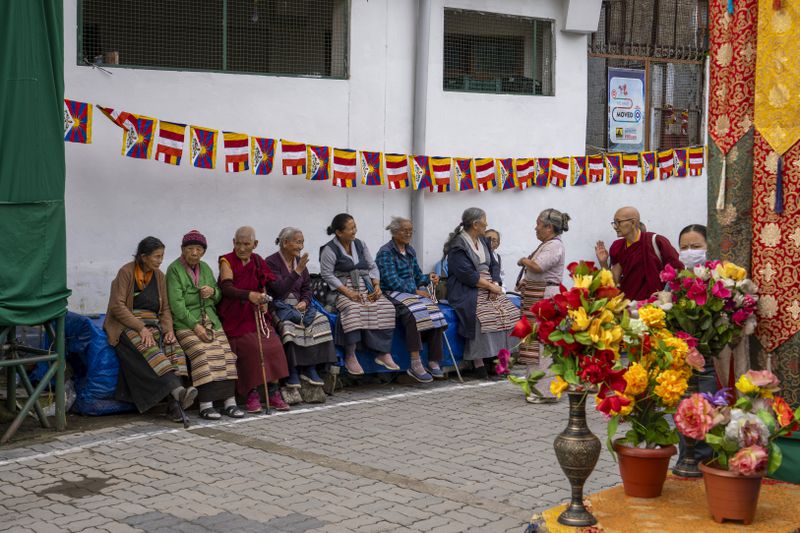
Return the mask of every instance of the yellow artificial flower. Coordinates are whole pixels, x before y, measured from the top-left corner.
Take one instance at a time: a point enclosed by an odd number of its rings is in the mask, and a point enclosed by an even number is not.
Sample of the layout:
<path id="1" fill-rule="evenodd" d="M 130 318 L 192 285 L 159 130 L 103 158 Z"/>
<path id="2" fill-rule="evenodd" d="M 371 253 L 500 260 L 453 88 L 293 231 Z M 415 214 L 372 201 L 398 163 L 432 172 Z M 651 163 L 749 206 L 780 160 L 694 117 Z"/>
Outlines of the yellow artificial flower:
<path id="1" fill-rule="evenodd" d="M 601 323 L 598 319 L 594 319 L 591 324 L 589 328 L 588 332 L 593 343 L 598 344 L 601 340 L 602 328 Z"/>
<path id="2" fill-rule="evenodd" d="M 642 393 L 646 390 L 648 383 L 648 374 L 644 367 L 638 363 L 633 363 L 623 376 L 627 384 L 625 391 L 625 394 L 629 396 L 634 397 Z"/>
<path id="3" fill-rule="evenodd" d="M 569 384 L 560 376 L 556 376 L 554 380 L 550 384 L 550 392 L 559 399 L 563 392 L 568 388 Z"/>
<path id="4" fill-rule="evenodd" d="M 716 270 L 719 275 L 737 281 L 743 280 L 746 276 L 746 270 L 738 266 L 733 263 L 726 261 L 716 267 Z"/>
<path id="5" fill-rule="evenodd" d="M 665 328 L 665 312 L 659 308 L 651 305 L 647 305 L 639 309 L 639 317 L 649 328 Z"/>
<path id="6" fill-rule="evenodd" d="M 592 319 L 588 315 L 583 307 L 579 307 L 578 309 L 570 310 L 569 315 L 572 320 L 572 331 L 579 332 L 584 331 L 588 328 L 591 323 Z"/>
<path id="7" fill-rule="evenodd" d="M 619 294 L 607 302 L 604 308 L 614 313 L 618 313 L 622 311 L 627 307 L 628 303 L 623 294 Z"/>
<path id="8" fill-rule="evenodd" d="M 688 385 L 686 380 L 680 372 L 670 369 L 668 369 L 657 376 L 656 380 L 658 384 L 654 390 L 655 394 L 661 399 L 665 406 L 670 407 L 676 405 L 680 400 Z"/>
<path id="9" fill-rule="evenodd" d="M 606 269 L 601 269 L 598 275 L 600 280 L 600 287 L 616 287 L 614 280 L 613 275 L 610 270 Z"/>
<path id="10" fill-rule="evenodd" d="M 576 275 L 572 277 L 574 282 L 574 287 L 578 288 L 582 288 L 589 289 L 590 286 L 594 278 L 590 275 Z"/>
<path id="11" fill-rule="evenodd" d="M 622 406 L 618 414 L 623 417 L 628 415 L 632 412 L 635 405 L 635 401 L 633 397 L 624 394 L 623 397 L 627 398 L 630 402 L 628 405 Z"/>
<path id="12" fill-rule="evenodd" d="M 613 322 L 615 321 L 614 315 L 609 309 L 604 308 L 600 313 L 598 318 L 602 324 Z"/>
<path id="13" fill-rule="evenodd" d="M 663 342 L 670 351 L 673 357 L 672 368 L 677 370 L 682 369 L 686 366 L 686 358 L 689 350 L 688 345 L 683 339 L 671 336 L 671 337 L 664 339 Z"/>
<path id="14" fill-rule="evenodd" d="M 613 327 L 606 329 L 602 330 L 601 340 L 602 340 L 606 348 L 611 348 L 618 345 L 621 340 L 624 333 L 622 329 L 619 325 L 614 325 Z"/>
<path id="15" fill-rule="evenodd" d="M 746 395 L 756 395 L 760 394 L 761 389 L 757 386 L 752 383 L 747 376 L 743 374 L 737 381 L 735 385 L 738 390 L 742 393 Z"/>

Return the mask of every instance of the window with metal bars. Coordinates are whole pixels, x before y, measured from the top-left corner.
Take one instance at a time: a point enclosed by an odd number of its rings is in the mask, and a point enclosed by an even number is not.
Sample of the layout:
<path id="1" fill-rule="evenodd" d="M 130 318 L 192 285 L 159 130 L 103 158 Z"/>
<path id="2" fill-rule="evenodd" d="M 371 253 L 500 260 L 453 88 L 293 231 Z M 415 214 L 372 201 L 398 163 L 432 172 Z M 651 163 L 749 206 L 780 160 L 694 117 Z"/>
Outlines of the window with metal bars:
<path id="1" fill-rule="evenodd" d="M 553 62 L 553 22 L 549 20 L 457 9 L 444 9 L 444 53 L 443 90 L 450 91 L 538 95 L 553 96 L 552 68 Z"/>
<path id="2" fill-rule="evenodd" d="M 343 79 L 348 77 L 349 0 L 190 0 L 79 0 L 78 64 L 99 63 L 132 67 L 318 77 Z"/>

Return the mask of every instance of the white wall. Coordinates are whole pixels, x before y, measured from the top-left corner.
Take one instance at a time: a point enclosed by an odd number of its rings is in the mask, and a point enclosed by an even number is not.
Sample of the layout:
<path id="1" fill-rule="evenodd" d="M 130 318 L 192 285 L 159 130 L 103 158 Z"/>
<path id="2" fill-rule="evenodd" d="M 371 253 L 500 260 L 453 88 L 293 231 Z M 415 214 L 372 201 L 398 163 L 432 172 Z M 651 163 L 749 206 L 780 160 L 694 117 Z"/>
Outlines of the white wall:
<path id="1" fill-rule="evenodd" d="M 68 281 L 73 293 L 69 307 L 83 313 L 104 312 L 109 285 L 118 268 L 131 257 L 139 239 L 152 233 L 167 243 L 167 262 L 178 256 L 181 234 L 196 227 L 209 238 L 208 262 L 214 269 L 217 256 L 230 250 L 230 238 L 237 227 L 248 223 L 257 229 L 262 255 L 275 251 L 273 241 L 281 226 L 292 225 L 302 228 L 316 269 L 316 250 L 328 239 L 323 230 L 337 212 L 348 211 L 356 217 L 360 235 L 374 251 L 389 238 L 383 228 L 392 215 L 409 216 L 410 192 L 360 187 L 353 190 L 335 189 L 327 183 L 310 183 L 299 176 L 226 174 L 218 158 L 216 171 L 191 168 L 186 151 L 181 167 L 120 157 L 121 131 L 96 111 L 92 145 L 67 144 L 67 199 Z M 113 68 L 111 76 L 93 68 L 76 66 L 76 0 L 65 0 L 65 97 L 160 118 L 219 129 L 341 147 L 404 152 L 411 151 L 414 74 L 415 3 L 411 0 L 351 0 L 349 81 Z M 468 94 L 442 91 L 443 6 L 456 7 L 554 19 L 562 27 L 562 0 L 441 0 L 431 2 L 432 10 L 425 153 L 460 156 L 555 156 L 583 154 L 586 116 L 586 37 L 555 32 L 555 97 Z M 425 216 L 423 268 L 429 269 L 438 258 L 445 235 L 458 223 L 462 209 L 475 204 L 487 210 L 490 224 L 502 232 L 507 278 L 515 276 L 515 260 L 536 247 L 532 229 L 537 213 L 549 206 L 568 211 L 573 218 L 572 230 L 564 236 L 569 260 L 591 256 L 594 240 L 614 238 L 609 223 L 617 206 L 638 205 L 649 228 L 674 238 L 685 223 L 705 222 L 706 178 L 702 177 L 638 185 L 476 193 L 425 194 Z"/>

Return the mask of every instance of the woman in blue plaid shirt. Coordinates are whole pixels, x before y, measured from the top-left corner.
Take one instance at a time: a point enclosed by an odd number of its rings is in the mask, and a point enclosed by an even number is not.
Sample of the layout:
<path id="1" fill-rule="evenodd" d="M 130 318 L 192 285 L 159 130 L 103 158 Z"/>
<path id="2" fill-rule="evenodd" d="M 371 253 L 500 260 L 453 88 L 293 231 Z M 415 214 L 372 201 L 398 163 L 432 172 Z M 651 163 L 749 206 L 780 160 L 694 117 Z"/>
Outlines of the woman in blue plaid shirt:
<path id="1" fill-rule="evenodd" d="M 447 323 L 440 309 L 432 300 L 428 288 L 431 282 L 435 285 L 439 280 L 437 274 L 423 275 L 417 261 L 415 249 L 410 245 L 414 227 L 409 219 L 394 217 L 386 229 L 391 232 L 392 239 L 380 248 L 375 260 L 380 272 L 381 288 L 386 296 L 395 306 L 398 317 L 404 328 L 406 345 L 411 357 L 411 366 L 407 371 L 408 375 L 420 382 L 432 382 L 434 377 L 444 378 L 440 365 L 443 352 L 442 337 L 447 327 Z M 428 342 L 428 371 L 422 363 L 420 356 L 423 340 Z"/>

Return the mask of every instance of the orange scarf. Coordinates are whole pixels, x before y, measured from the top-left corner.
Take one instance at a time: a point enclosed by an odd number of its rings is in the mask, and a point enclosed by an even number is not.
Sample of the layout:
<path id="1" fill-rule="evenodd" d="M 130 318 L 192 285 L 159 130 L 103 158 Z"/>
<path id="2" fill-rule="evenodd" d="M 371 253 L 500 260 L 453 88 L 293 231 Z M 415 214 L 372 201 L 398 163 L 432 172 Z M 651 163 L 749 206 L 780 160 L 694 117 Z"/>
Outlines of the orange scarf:
<path id="1" fill-rule="evenodd" d="M 152 278 L 153 274 L 152 270 L 146 273 L 145 274 L 137 262 L 135 264 L 134 275 L 137 286 L 140 291 L 144 289 L 150 282 Z"/>

